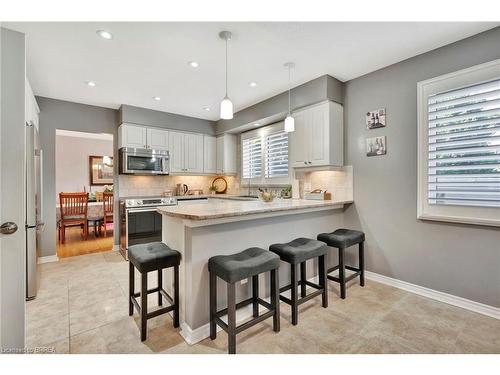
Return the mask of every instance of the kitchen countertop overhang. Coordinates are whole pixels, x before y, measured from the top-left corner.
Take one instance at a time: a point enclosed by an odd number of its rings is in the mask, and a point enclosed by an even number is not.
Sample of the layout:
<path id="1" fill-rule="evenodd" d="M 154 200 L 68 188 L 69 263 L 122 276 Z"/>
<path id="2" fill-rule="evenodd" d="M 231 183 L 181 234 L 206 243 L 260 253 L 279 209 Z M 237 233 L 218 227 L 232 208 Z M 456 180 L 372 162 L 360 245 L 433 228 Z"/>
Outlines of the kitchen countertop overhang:
<path id="1" fill-rule="evenodd" d="M 209 199 L 208 202 L 187 205 L 158 207 L 158 212 L 164 215 L 184 220 L 188 226 L 201 226 L 234 221 L 248 220 L 275 216 L 336 209 L 341 209 L 346 205 L 352 203 L 352 201 L 337 201 L 339 200 L 322 201 L 298 199 L 279 199 L 272 202 L 264 202 L 260 200 L 244 201 Z"/>

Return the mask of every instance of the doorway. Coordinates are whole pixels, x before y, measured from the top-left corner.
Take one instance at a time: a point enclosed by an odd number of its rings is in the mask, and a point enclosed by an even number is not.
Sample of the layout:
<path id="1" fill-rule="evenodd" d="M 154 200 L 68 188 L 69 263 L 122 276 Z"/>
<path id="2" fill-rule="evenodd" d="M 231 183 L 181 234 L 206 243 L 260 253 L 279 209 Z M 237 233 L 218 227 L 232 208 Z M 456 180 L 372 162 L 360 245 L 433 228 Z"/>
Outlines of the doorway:
<path id="1" fill-rule="evenodd" d="M 57 254 L 58 258 L 63 258 L 112 250 L 114 226 L 113 217 L 113 135 L 104 133 L 90 133 L 57 129 L 55 137 L 56 199 L 56 218 Z"/>

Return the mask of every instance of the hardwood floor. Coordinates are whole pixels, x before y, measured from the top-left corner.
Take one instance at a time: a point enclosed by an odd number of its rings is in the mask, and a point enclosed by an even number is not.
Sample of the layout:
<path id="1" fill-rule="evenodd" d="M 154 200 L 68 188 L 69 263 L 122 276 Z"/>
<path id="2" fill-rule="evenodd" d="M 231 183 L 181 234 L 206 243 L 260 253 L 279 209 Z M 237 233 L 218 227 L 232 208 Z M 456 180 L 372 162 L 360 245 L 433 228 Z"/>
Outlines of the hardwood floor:
<path id="1" fill-rule="evenodd" d="M 113 232 L 112 225 L 108 225 L 107 236 L 95 237 L 93 227 L 89 229 L 89 233 L 88 240 L 84 240 L 82 236 L 82 229 L 75 227 L 66 228 L 66 242 L 63 244 L 58 241 L 57 246 L 57 255 L 59 258 L 63 258 L 100 252 L 109 251 L 113 249 Z"/>

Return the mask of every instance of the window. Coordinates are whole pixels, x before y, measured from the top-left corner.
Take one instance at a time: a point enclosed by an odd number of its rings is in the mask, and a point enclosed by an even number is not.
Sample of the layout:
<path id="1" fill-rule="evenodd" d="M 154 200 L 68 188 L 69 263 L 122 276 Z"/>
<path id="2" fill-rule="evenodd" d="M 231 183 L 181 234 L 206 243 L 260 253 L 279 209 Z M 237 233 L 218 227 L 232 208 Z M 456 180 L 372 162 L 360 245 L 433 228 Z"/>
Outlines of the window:
<path id="1" fill-rule="evenodd" d="M 260 137 L 255 137 L 242 140 L 242 174 L 244 179 L 252 178 L 261 177 L 262 173 L 262 141 Z"/>
<path id="2" fill-rule="evenodd" d="M 266 163 L 265 174 L 265 178 L 288 177 L 288 133 L 281 131 L 281 132 L 268 135 L 265 141 L 266 145 L 265 162 Z"/>
<path id="3" fill-rule="evenodd" d="M 288 133 L 284 132 L 283 127 L 283 123 L 278 123 L 241 134 L 241 141 L 242 179 L 251 180 L 255 183 L 264 184 L 280 184 L 289 182 L 288 145 Z"/>
<path id="4" fill-rule="evenodd" d="M 418 87 L 419 101 L 419 185 L 418 208 L 419 218 L 500 226 L 500 61 L 489 63 L 419 83 Z"/>

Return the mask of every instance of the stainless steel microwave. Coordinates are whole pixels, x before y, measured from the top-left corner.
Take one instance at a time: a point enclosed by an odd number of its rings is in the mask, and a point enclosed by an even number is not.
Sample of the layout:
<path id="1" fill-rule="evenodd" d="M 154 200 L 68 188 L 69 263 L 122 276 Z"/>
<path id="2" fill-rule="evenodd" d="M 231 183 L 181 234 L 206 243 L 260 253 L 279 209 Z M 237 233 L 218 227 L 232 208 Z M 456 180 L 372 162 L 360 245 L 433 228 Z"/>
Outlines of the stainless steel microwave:
<path id="1" fill-rule="evenodd" d="M 159 150 L 136 148 L 121 148 L 119 151 L 119 173 L 122 174 L 149 175 L 168 175 L 170 170 L 169 161 L 169 152 L 164 150 Z"/>

